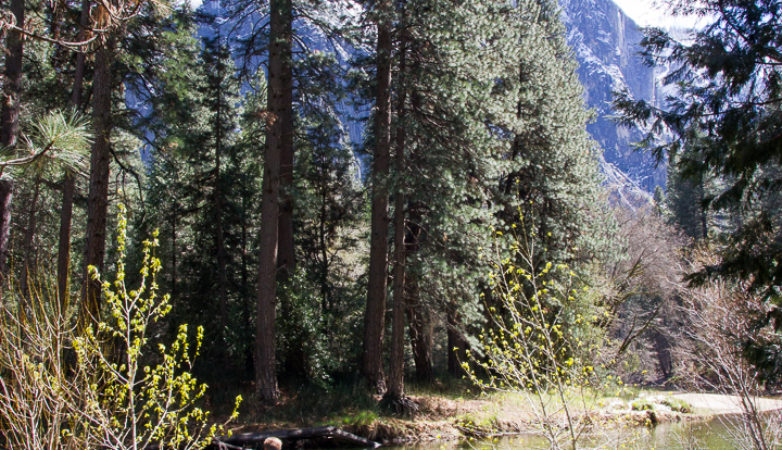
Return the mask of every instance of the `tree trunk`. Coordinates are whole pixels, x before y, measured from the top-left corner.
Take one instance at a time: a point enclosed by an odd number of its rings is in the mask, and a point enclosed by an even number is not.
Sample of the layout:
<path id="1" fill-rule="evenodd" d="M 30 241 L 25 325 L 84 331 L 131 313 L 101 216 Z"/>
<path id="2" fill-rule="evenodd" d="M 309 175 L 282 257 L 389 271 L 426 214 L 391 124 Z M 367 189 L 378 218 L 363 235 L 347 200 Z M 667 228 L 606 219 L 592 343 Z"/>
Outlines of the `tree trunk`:
<path id="1" fill-rule="evenodd" d="M 75 175 L 67 169 L 63 181 L 63 194 L 61 208 L 57 263 L 57 284 L 61 310 L 63 311 L 67 308 L 70 295 L 69 288 L 72 221 L 73 201 L 75 190 Z M 83 81 L 86 63 L 86 56 L 84 52 L 78 52 L 76 58 L 73 88 L 70 103 L 74 109 L 79 110 L 81 103 L 83 87 Z M 84 40 L 85 31 L 89 18 L 89 0 L 83 0 L 81 7 L 80 25 L 81 29 L 78 40 Z"/>
<path id="2" fill-rule="evenodd" d="M 60 224 L 58 244 L 57 267 L 57 279 L 58 295 L 61 311 L 65 311 L 68 305 L 70 293 L 69 288 L 70 256 L 70 239 L 72 228 L 72 220 L 73 200 L 75 189 L 75 180 L 74 175 L 71 171 L 67 171 L 63 180 L 63 194 L 61 207 Z"/>
<path id="3" fill-rule="evenodd" d="M 466 351 L 468 343 L 464 338 L 461 331 L 461 322 L 455 304 L 448 308 L 447 316 L 448 362 L 448 372 L 452 375 L 462 375 L 464 371 L 461 366 L 461 362 L 466 361 Z"/>
<path id="4" fill-rule="evenodd" d="M 28 210 L 27 226 L 26 226 L 23 238 L 23 263 L 21 281 L 21 291 L 26 298 L 31 298 L 32 293 L 30 285 L 31 279 L 34 275 L 37 263 L 37 258 L 35 257 L 34 240 L 37 224 L 38 201 L 40 196 L 40 189 L 41 179 L 39 175 L 35 178 L 33 190 L 33 196 L 30 202 Z"/>
<path id="5" fill-rule="evenodd" d="M 673 362 L 671 348 L 671 344 L 666 336 L 658 330 L 653 330 L 652 333 L 653 346 L 657 357 L 659 370 L 662 376 L 662 381 L 668 381 L 673 375 Z"/>
<path id="6" fill-rule="evenodd" d="M 293 136 L 294 129 L 293 118 L 293 84 L 292 61 L 292 8 L 289 1 L 281 12 L 281 26 L 276 41 L 280 61 L 279 82 L 276 117 L 281 126 L 279 147 L 280 157 L 280 205 L 278 231 L 278 257 L 277 261 L 278 273 L 281 281 L 286 281 L 293 273 L 295 269 L 295 257 L 293 223 L 294 200 L 293 195 L 293 173 L 294 159 Z"/>
<path id="7" fill-rule="evenodd" d="M 405 111 L 406 91 L 403 85 L 406 67 L 406 52 L 404 34 L 400 40 L 399 91 L 396 107 L 397 112 L 395 170 L 396 176 L 394 206 L 394 256 L 393 279 L 393 306 L 391 352 L 389 371 L 388 390 L 385 397 L 390 400 L 401 400 L 404 396 L 404 371 L 405 285 L 406 242 L 405 211 L 405 148 L 406 144 L 405 119 Z"/>
<path id="8" fill-rule="evenodd" d="M 112 123 L 111 111 L 112 89 L 112 77 L 111 68 L 113 56 L 113 44 L 110 40 L 99 47 L 95 53 L 95 64 L 93 84 L 93 113 L 94 141 L 91 152 L 90 179 L 88 199 L 86 252 L 85 265 L 85 281 L 79 319 L 81 327 L 96 323 L 99 319 L 101 290 L 100 283 L 90 278 L 87 267 L 92 265 L 102 271 L 105 253 L 107 216 L 108 208 L 108 190 L 110 171 L 110 154 Z"/>
<path id="9" fill-rule="evenodd" d="M 251 296 L 252 288 L 249 281 L 250 277 L 248 268 L 249 264 L 248 233 L 248 222 L 246 212 L 248 208 L 245 196 L 242 200 L 242 208 L 241 259 L 241 298 L 242 310 L 244 321 L 241 336 L 251 337 L 253 332 L 252 312 L 252 303 Z M 252 379 L 254 374 L 254 367 L 253 346 L 249 344 L 249 338 L 245 347 L 244 362 L 245 374 L 248 379 Z"/>
<path id="10" fill-rule="evenodd" d="M 82 101 L 83 85 L 83 81 L 85 73 L 86 61 L 86 55 L 83 51 L 76 54 L 76 61 L 74 75 L 74 80 L 73 89 L 70 102 L 72 107 L 79 109 Z M 81 7 L 79 40 L 82 41 L 86 39 L 86 29 L 88 25 L 89 18 L 90 0 L 82 0 Z"/>
<path id="11" fill-rule="evenodd" d="M 702 239 L 708 239 L 708 209 L 706 197 L 706 189 L 704 177 L 705 176 L 701 175 L 698 181 L 698 190 L 700 195 L 698 206 L 698 210 L 700 213 L 700 223 L 702 235 Z"/>
<path id="12" fill-rule="evenodd" d="M 19 32 L 9 31 L 6 42 L 5 55 L 5 70 L 3 83 L 2 104 L 0 108 L 0 146 L 10 148 L 15 146 L 18 138 L 19 130 L 19 96 L 21 91 L 23 46 L 23 37 Z M 0 286 L 4 285 L 5 279 L 8 275 L 6 262 L 11 225 L 11 210 L 14 182 L 8 178 L 2 178 L 0 182 Z M 18 27 L 24 27 L 24 0 L 11 0 L 10 8 Z"/>
<path id="13" fill-rule="evenodd" d="M 0 287 L 5 286 L 6 279 L 8 275 L 8 268 L 7 264 L 8 252 L 8 245 L 10 240 L 11 218 L 11 209 L 14 186 L 14 182 L 11 178 L 0 178 Z"/>
<path id="14" fill-rule="evenodd" d="M 432 358 L 433 332 L 434 331 L 433 322 L 430 313 L 421 305 L 417 279 L 413 276 L 408 276 L 408 307 L 407 311 L 411 344 L 415 363 L 415 377 L 418 381 L 427 382 L 434 382 L 434 377 Z"/>
<path id="15" fill-rule="evenodd" d="M 19 135 L 19 113 L 20 109 L 19 98 L 22 86 L 23 35 L 15 31 L 8 31 L 5 53 L 5 72 L 4 76 L 2 106 L 0 110 L 0 146 L 11 148 L 15 146 Z M 10 0 L 10 9 L 18 27 L 23 28 L 25 23 L 25 17 L 24 0 Z"/>
<path id="16" fill-rule="evenodd" d="M 391 352 L 390 359 L 387 398 L 398 399 L 404 397 L 404 343 L 405 287 L 405 233 L 404 196 L 399 188 L 395 195 L 394 220 L 394 257 L 393 280 L 393 306 Z M 398 155 L 396 159 L 401 159 Z"/>
<path id="17" fill-rule="evenodd" d="M 275 41 L 277 56 L 279 60 L 279 71 L 275 74 L 279 83 L 275 92 L 276 100 L 275 118 L 280 128 L 278 147 L 280 158 L 278 234 L 277 271 L 277 283 L 288 283 L 295 270 L 295 254 L 293 224 L 294 199 L 293 194 L 293 173 L 294 159 L 293 136 L 294 129 L 293 116 L 292 32 L 292 3 L 286 0 L 286 4 L 280 10 L 280 27 Z M 286 375 L 299 376 L 306 376 L 306 356 L 303 349 L 295 346 L 288 348 L 286 354 L 281 358 L 284 363 L 282 370 Z M 280 300 L 280 313 L 285 317 L 292 317 L 295 313 L 287 296 L 283 296 Z"/>
<path id="18" fill-rule="evenodd" d="M 331 294 L 328 279 L 330 265 L 328 253 L 329 245 L 327 235 L 327 225 L 330 219 L 328 211 L 328 191 L 326 186 L 321 186 L 320 191 L 319 234 L 320 258 L 320 288 L 322 299 L 322 303 L 321 308 L 324 313 L 330 311 L 333 305 L 332 304 Z M 327 329 L 330 337 L 332 329 L 326 322 L 326 331 Z M 328 320 L 331 315 L 323 315 Z"/>
<path id="19" fill-rule="evenodd" d="M 221 176 L 221 157 L 223 143 L 222 132 L 222 113 L 221 109 L 222 103 L 222 94 L 221 89 L 218 92 L 218 98 L 216 102 L 216 106 L 214 127 L 215 141 L 215 167 L 214 198 L 216 237 L 216 253 L 218 276 L 218 299 L 220 311 L 219 329 L 217 335 L 220 340 L 224 342 L 228 325 L 228 303 L 227 292 L 228 288 L 227 267 L 227 258 L 225 246 L 223 215 L 223 196 Z"/>
<path id="20" fill-rule="evenodd" d="M 270 15 L 269 85 L 268 109 L 272 116 L 269 121 L 266 142 L 261 213 L 262 217 L 259 261 L 255 364 L 256 391 L 260 401 L 269 404 L 274 404 L 280 398 L 276 375 L 275 320 L 276 316 L 276 278 L 279 218 L 281 149 L 283 141 L 284 125 L 281 120 L 286 111 L 283 76 L 285 63 L 285 52 L 281 40 L 285 35 L 287 29 L 286 18 L 290 17 L 292 5 L 290 0 L 272 0 Z"/>
<path id="21" fill-rule="evenodd" d="M 434 328 L 432 318 L 428 308 L 421 304 L 417 277 L 415 273 L 408 273 L 406 290 L 407 300 L 407 313 L 411 346 L 413 351 L 415 366 L 415 377 L 418 381 L 429 382 L 434 381 L 434 376 L 432 360 L 432 352 Z M 422 219 L 420 205 L 411 203 L 409 215 L 410 219 L 408 227 L 409 231 L 408 257 L 414 254 L 419 250 L 424 231 L 421 225 Z M 417 101 L 414 94 L 413 102 Z"/>
<path id="22" fill-rule="evenodd" d="M 370 255 L 367 303 L 364 320 L 363 361 L 363 373 L 371 388 L 380 392 L 386 390 L 382 366 L 382 349 L 387 282 L 388 222 L 388 183 L 390 151 L 391 99 L 390 95 L 392 43 L 391 22 L 392 5 L 390 1 L 383 0 L 378 5 L 377 80 L 375 123 L 375 144 L 371 177 L 372 183 Z"/>
<path id="23" fill-rule="evenodd" d="M 177 241 L 178 233 L 177 235 L 178 221 L 178 207 L 175 205 L 173 209 L 171 220 L 171 253 L 172 257 L 171 266 L 171 297 L 176 299 L 178 294 L 177 287 Z"/>

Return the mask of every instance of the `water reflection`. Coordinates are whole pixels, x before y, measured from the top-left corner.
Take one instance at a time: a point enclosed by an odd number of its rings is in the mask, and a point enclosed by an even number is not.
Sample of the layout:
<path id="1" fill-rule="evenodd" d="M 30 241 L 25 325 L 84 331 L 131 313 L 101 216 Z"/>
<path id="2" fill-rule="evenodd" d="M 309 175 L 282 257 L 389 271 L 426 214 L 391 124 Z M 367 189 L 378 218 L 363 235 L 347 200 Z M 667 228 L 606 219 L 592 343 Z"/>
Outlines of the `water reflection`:
<path id="1" fill-rule="evenodd" d="M 731 442 L 728 426 L 719 419 L 704 423 L 685 423 L 663 424 L 653 428 L 640 428 L 603 430 L 585 437 L 578 447 L 587 448 L 624 449 L 708 449 L 725 450 L 737 448 Z M 490 440 L 472 440 L 441 442 L 430 442 L 411 445 L 392 447 L 397 450 L 474 449 L 478 450 L 499 449 L 544 449 L 549 448 L 548 442 L 540 436 L 526 435 L 527 436 L 507 437 Z"/>

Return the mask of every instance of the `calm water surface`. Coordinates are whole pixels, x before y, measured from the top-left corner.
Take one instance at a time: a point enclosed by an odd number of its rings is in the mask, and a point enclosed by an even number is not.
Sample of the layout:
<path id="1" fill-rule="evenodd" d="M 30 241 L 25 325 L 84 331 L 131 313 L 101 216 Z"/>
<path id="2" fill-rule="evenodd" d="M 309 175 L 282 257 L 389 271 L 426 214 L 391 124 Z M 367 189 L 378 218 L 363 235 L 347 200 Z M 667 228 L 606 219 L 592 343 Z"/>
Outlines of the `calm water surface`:
<path id="1" fill-rule="evenodd" d="M 730 426 L 718 420 L 714 420 L 707 423 L 687 424 L 681 423 L 660 425 L 651 429 L 638 428 L 623 430 L 608 430 L 604 433 L 584 439 L 580 446 L 585 448 L 632 449 L 730 449 L 738 448 L 730 438 Z M 413 445 L 390 447 L 398 450 L 472 449 L 520 449 L 549 448 L 547 441 L 539 436 L 507 437 L 492 441 L 467 441 L 433 442 Z"/>

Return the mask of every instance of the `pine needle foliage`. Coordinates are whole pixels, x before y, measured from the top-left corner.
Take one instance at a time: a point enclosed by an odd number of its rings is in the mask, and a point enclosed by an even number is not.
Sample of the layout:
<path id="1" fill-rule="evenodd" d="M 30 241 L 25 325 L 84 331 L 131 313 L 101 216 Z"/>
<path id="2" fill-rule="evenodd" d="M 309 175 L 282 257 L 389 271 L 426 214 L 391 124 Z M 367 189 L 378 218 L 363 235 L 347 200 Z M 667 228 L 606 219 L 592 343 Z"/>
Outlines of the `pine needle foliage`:
<path id="1" fill-rule="evenodd" d="M 61 110 L 54 110 L 42 116 L 32 124 L 30 133 L 21 137 L 25 145 L 17 146 L 17 150 L 0 149 L 0 153 L 3 157 L 0 161 L 0 173 L 8 167 L 28 167 L 40 171 L 51 165 L 58 166 L 62 168 L 77 171 L 86 169 L 86 154 L 92 139 L 89 122 L 86 117 L 75 111 L 69 112 Z"/>

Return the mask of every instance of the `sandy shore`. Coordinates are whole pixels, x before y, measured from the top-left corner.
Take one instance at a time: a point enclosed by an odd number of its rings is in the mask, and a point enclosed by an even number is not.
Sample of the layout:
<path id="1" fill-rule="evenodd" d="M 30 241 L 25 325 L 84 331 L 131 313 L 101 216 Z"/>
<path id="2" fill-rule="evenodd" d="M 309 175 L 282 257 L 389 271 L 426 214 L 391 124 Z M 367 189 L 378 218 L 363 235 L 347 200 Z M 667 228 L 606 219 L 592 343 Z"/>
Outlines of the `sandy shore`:
<path id="1" fill-rule="evenodd" d="M 672 394 L 671 397 L 684 401 L 690 404 L 696 412 L 715 414 L 731 414 L 744 412 L 741 403 L 741 397 L 735 396 L 718 394 L 696 393 L 681 393 L 677 394 Z M 757 409 L 761 412 L 777 410 L 782 410 L 782 400 L 778 399 L 764 398 L 755 398 Z"/>

